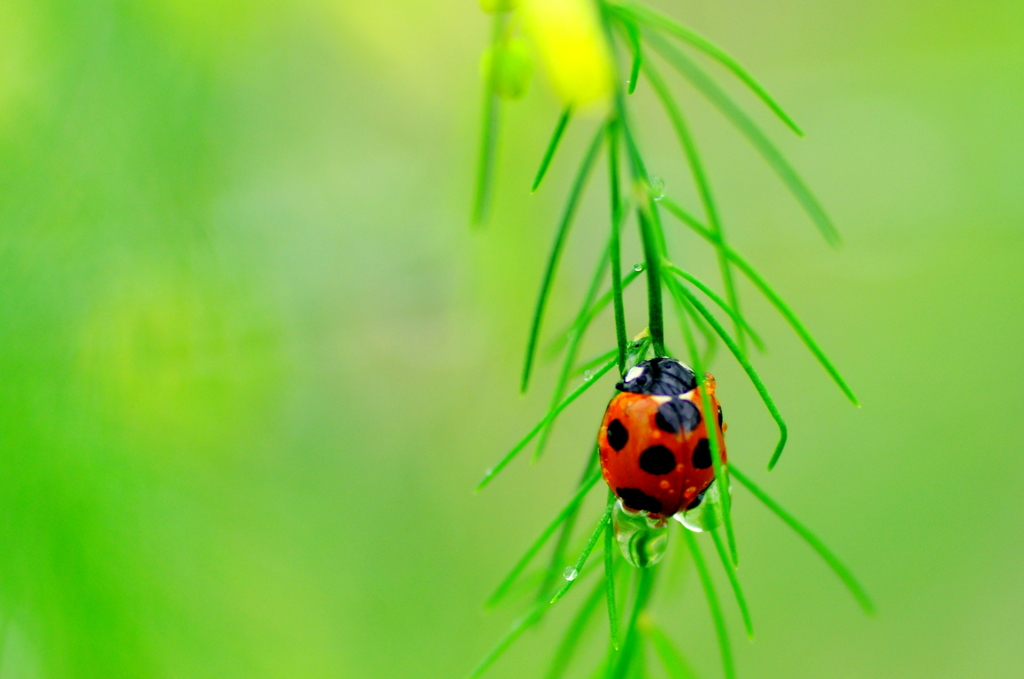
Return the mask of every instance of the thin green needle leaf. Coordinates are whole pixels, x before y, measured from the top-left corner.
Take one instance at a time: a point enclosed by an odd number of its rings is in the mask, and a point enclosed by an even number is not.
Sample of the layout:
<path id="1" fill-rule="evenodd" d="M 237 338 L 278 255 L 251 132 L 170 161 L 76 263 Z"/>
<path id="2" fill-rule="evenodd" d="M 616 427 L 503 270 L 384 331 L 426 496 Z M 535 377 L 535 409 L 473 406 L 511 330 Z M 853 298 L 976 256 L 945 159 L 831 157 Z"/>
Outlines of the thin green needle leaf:
<path id="1" fill-rule="evenodd" d="M 874 605 L 864 589 L 858 582 L 850 571 L 827 546 L 796 519 L 763 491 L 748 477 L 732 466 L 733 476 L 774 513 L 798 534 L 820 555 L 846 586 L 865 612 L 869 615 L 874 615 L 875 611 Z"/>
<path id="2" fill-rule="evenodd" d="M 763 343 L 757 334 L 741 314 L 734 309 L 723 299 L 708 286 L 691 274 L 674 265 L 666 264 L 666 268 L 687 281 L 699 289 L 728 315 L 738 325 L 749 335 L 757 348 L 763 351 L 764 347 Z"/>
<path id="3" fill-rule="evenodd" d="M 650 196 L 650 180 L 626 117 L 625 104 L 620 94 L 616 100 L 624 138 L 630 161 L 631 172 L 635 188 L 643 194 L 638 205 L 638 218 L 647 271 L 648 289 L 648 326 L 655 355 L 660 356 L 666 355 L 664 343 L 664 326 L 660 264 L 665 252 L 664 237 L 656 207 Z"/>
<path id="4" fill-rule="evenodd" d="M 650 642 L 670 679 L 697 679 L 697 675 L 685 658 L 678 650 L 665 632 L 648 620 L 642 626 L 643 632 Z"/>
<path id="5" fill-rule="evenodd" d="M 483 478 L 476 487 L 475 492 L 482 490 L 509 463 L 513 460 L 541 429 L 554 419 L 571 403 L 594 384 L 616 364 L 616 360 L 612 359 L 602 366 L 564 399 L 539 422 L 523 439 L 493 467 L 487 470 Z"/>
<path id="6" fill-rule="evenodd" d="M 660 74 L 650 61 L 645 66 L 645 71 L 665 109 L 678 137 L 687 160 L 711 230 L 719 240 L 724 241 L 724 233 L 708 179 L 695 142 L 689 130 L 682 112 Z M 740 311 L 738 298 L 728 258 L 719 250 L 717 256 L 722 279 L 729 305 L 738 312 Z M 741 347 L 744 347 L 744 334 L 741 327 L 737 325 L 736 337 Z"/>
<path id="7" fill-rule="evenodd" d="M 547 602 L 539 602 L 527 614 L 515 622 L 508 633 L 477 666 L 469 675 L 467 679 L 477 679 L 518 639 L 521 634 L 538 622 L 543 616 L 548 608 Z"/>
<path id="8" fill-rule="evenodd" d="M 559 645 L 545 679 L 559 679 L 565 672 L 573 656 L 587 624 L 595 612 L 605 590 L 604 583 L 598 582 L 570 623 Z"/>
<path id="9" fill-rule="evenodd" d="M 621 651 L 608 667 L 610 671 L 607 675 L 611 679 L 623 679 L 629 669 L 637 641 L 637 621 L 645 607 L 653 586 L 655 572 L 655 568 L 638 568 L 637 572 L 638 584 L 632 608 L 627 623 Z"/>
<path id="10" fill-rule="evenodd" d="M 571 376 L 573 365 L 575 364 L 578 350 L 586 329 L 589 324 L 585 322 L 588 316 L 588 312 L 597 293 L 608 262 L 608 247 L 601 254 L 596 265 L 590 284 L 574 323 L 570 330 L 567 347 L 561 368 L 552 393 L 549 409 L 556 407 L 562 397 Z M 554 422 L 551 422 L 540 432 L 533 456 L 533 462 L 537 462 L 541 457 Z"/>
<path id="11" fill-rule="evenodd" d="M 647 263 L 648 279 L 648 326 L 651 334 L 655 355 L 660 356 L 667 355 L 664 338 L 664 327 L 659 264 L 653 263 L 661 256 L 654 241 L 654 232 L 650 212 L 646 212 L 641 208 L 639 212 L 639 220 L 641 227 L 641 237 Z"/>
<path id="12" fill-rule="evenodd" d="M 720 648 L 725 679 L 735 679 L 735 674 L 730 643 L 724 617 L 708 569 L 694 535 L 691 531 L 684 529 L 683 533 L 694 560 L 695 565 L 705 592 Z"/>
<path id="13" fill-rule="evenodd" d="M 610 5 L 620 12 L 654 29 L 673 35 L 718 61 L 735 75 L 797 135 L 803 136 L 803 132 L 795 122 L 756 79 L 733 57 L 709 40 L 665 15 L 647 6 L 628 0 L 621 0 Z"/>
<path id="14" fill-rule="evenodd" d="M 608 523 L 605 527 L 604 560 L 605 572 L 605 586 L 611 648 L 617 651 L 619 650 L 618 637 L 618 618 L 615 593 L 614 536 L 614 530 L 612 524 Z M 614 496 L 609 490 L 609 501 L 614 502 Z"/>
<path id="15" fill-rule="evenodd" d="M 771 460 L 777 460 L 785 446 L 788 436 L 788 428 L 763 382 L 740 348 L 724 328 L 694 294 L 680 284 L 670 285 L 670 289 L 682 293 L 698 311 L 712 326 L 733 354 L 736 359 L 747 374 L 779 429 L 780 436 Z M 723 497 L 728 493 L 722 492 Z"/>
<path id="16" fill-rule="evenodd" d="M 565 240 L 568 234 L 578 203 L 604 137 L 604 130 L 602 126 L 589 148 L 579 169 L 557 230 L 556 237 L 545 270 L 530 330 L 520 390 L 525 393 L 528 385 L 533 361 L 544 312 L 551 286 Z"/>
<path id="17" fill-rule="evenodd" d="M 726 255 L 762 293 L 784 318 L 852 403 L 859 406 L 858 400 L 851 388 L 797 316 L 759 273 L 737 252 L 726 244 L 716 240 L 711 231 L 670 199 L 666 197 L 661 201 L 669 211 L 676 215 L 681 221 Z M 769 467 L 770 470 L 776 460 L 773 460 Z"/>
<path id="18" fill-rule="evenodd" d="M 493 59 L 487 83 L 484 89 L 478 165 L 472 215 L 473 226 L 482 226 L 487 219 L 494 182 L 494 172 L 499 126 L 500 101 L 496 93 L 495 82 L 499 66 L 499 59 Z M 505 13 L 496 13 L 493 20 L 491 42 L 495 54 L 501 53 L 496 47 L 501 40 L 504 33 L 506 21 Z"/>
<path id="19" fill-rule="evenodd" d="M 587 315 L 584 324 L 589 325 L 610 303 L 614 301 L 615 293 L 614 288 L 605 292 L 593 305 Z M 622 280 L 621 286 L 622 290 L 626 289 L 646 270 L 646 266 L 638 262 Z"/>
<path id="20" fill-rule="evenodd" d="M 691 319 L 705 341 L 705 354 L 699 362 L 703 365 L 710 365 L 712 359 L 717 351 L 717 336 L 703 318 L 689 305 L 677 305 L 677 313 L 682 314 Z M 692 353 L 697 351 L 695 343 L 691 348 L 688 343 L 688 348 Z M 681 324 L 686 321 L 681 319 Z"/>
<path id="21" fill-rule="evenodd" d="M 647 37 L 650 44 L 716 106 L 746 137 L 778 175 L 817 226 L 829 243 L 834 245 L 841 241 L 836 228 L 820 203 L 789 162 L 756 124 L 699 66 L 681 51 L 653 32 Z"/>
<path id="22" fill-rule="evenodd" d="M 614 299 L 614 288 L 605 292 L 592 306 L 583 320 L 582 325 L 579 329 L 581 331 L 587 328 L 604 310 Z M 568 341 L 572 333 L 578 329 L 575 323 L 558 335 L 546 351 L 550 354 L 557 354 Z M 642 263 L 637 263 L 627 276 L 622 279 L 621 287 L 624 291 L 635 281 L 646 268 Z"/>
<path id="23" fill-rule="evenodd" d="M 563 563 L 581 506 L 578 503 L 562 524 L 559 536 L 551 555 L 545 578 L 537 591 L 537 601 L 549 599 L 550 592 L 562 573 Z M 599 446 L 595 443 L 592 453 L 587 459 L 579 479 L 577 488 L 581 487 L 589 478 L 593 472 L 599 465 Z"/>
<path id="24" fill-rule="evenodd" d="M 540 536 L 521 558 L 487 601 L 485 606 L 489 608 L 494 606 L 508 591 L 511 586 L 533 558 L 560 525 L 574 510 L 601 477 L 599 472 L 595 472 L 586 482 L 581 485 L 573 497 L 548 526 Z"/>
<path id="25" fill-rule="evenodd" d="M 576 367 L 572 374 L 575 376 L 581 375 L 596 366 L 603 364 L 609 360 L 617 357 L 618 349 L 613 349 Z"/>
<path id="26" fill-rule="evenodd" d="M 609 157 L 609 188 L 611 200 L 611 229 L 609 253 L 611 272 L 612 294 L 616 332 L 618 364 L 621 376 L 625 374 L 626 368 L 627 337 L 625 325 L 621 263 L 620 230 L 621 224 L 620 217 L 628 212 L 623 206 L 620 194 L 618 160 L 618 130 L 615 120 L 610 120 L 607 126 Z"/>
<path id="27" fill-rule="evenodd" d="M 582 570 L 590 554 L 610 521 L 614 502 L 609 501 L 605 511 L 591 535 L 583 551 L 580 555 L 572 571 L 572 576 L 567 581 L 565 585 L 551 598 L 550 603 L 554 604 L 567 593 L 578 577 Z"/>
<path id="28" fill-rule="evenodd" d="M 628 40 L 632 53 L 632 62 L 627 91 L 628 94 L 633 94 L 637 83 L 642 62 L 642 49 L 639 30 L 635 24 L 630 22 L 625 24 Z"/>
<path id="29" fill-rule="evenodd" d="M 716 529 L 710 532 L 723 567 L 727 575 L 743 619 L 744 625 L 748 638 L 754 639 L 754 631 L 750 614 L 736 571 L 730 559 L 725 546 Z"/>
<path id="30" fill-rule="evenodd" d="M 531 193 L 536 191 L 541 183 L 545 175 L 569 121 L 571 116 L 571 107 L 567 106 L 560 116 L 541 162 L 541 163 L 531 187 Z"/>
<path id="31" fill-rule="evenodd" d="M 694 364 L 693 368 L 696 375 L 700 375 L 704 373 L 692 334 L 687 323 L 682 309 L 694 306 L 687 296 L 689 294 L 678 281 L 667 275 L 665 282 L 676 302 L 681 325 Z M 719 492 L 716 504 L 724 523 L 733 563 L 738 565 L 738 553 L 732 525 L 731 508 L 731 495 L 727 492 Z M 714 476 L 720 488 L 729 489 L 728 471 L 722 460 L 722 443 L 717 435 L 708 437 Z M 701 398 L 700 406 L 705 422 L 715 422 L 716 415 L 713 411 L 711 400 L 702 382 L 698 391 Z"/>

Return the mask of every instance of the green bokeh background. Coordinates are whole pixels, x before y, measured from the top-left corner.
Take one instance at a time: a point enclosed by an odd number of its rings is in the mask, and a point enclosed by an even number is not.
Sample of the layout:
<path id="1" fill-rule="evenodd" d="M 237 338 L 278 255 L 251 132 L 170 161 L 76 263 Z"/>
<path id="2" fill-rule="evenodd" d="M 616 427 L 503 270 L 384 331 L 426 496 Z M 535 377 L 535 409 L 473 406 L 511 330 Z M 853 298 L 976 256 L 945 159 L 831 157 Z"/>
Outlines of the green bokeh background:
<path id="1" fill-rule="evenodd" d="M 610 387 L 599 387 L 566 413 L 540 466 L 518 461 L 483 495 L 470 494 L 481 472 L 543 413 L 555 367 L 542 363 L 533 394 L 520 399 L 516 384 L 528 318 L 559 206 L 594 121 L 576 121 L 544 187 L 531 197 L 526 189 L 559 109 L 542 76 L 507 114 L 494 219 L 483 232 L 467 228 L 479 102 L 478 59 L 489 25 L 474 3 L 228 0 L 0 0 L 0 677 L 460 677 L 500 638 L 517 611 L 482 612 L 480 603 L 569 494 Z M 771 309 L 745 288 L 747 310 L 771 349 L 755 361 L 791 424 L 791 443 L 776 472 L 764 474 L 774 427 L 742 374 L 724 355 L 714 367 L 730 424 L 730 456 L 844 556 L 875 598 L 881 614 L 868 620 L 812 552 L 741 489 L 733 502 L 745 585 L 759 635 L 747 644 L 732 603 L 725 601 L 741 677 L 1019 677 L 1024 675 L 1024 465 L 1021 461 L 1024 305 L 1024 5 L 1017 0 L 821 1 L 660 3 L 741 58 L 805 127 L 806 139 L 794 138 L 727 78 L 817 191 L 845 236 L 842 248 L 830 250 L 760 158 L 703 102 L 682 87 L 732 238 L 798 311 L 859 393 L 863 408 L 851 407 Z M 692 574 L 664 587 L 656 614 L 704 677 L 721 676 L 710 623 Z M 601 177 L 580 214 L 552 300 L 551 333 L 573 312 L 607 227 Z M 693 203 L 676 143 L 644 84 L 635 100 L 650 165 L 674 196 Z M 494 668 L 491 677 L 538 677 L 581 589 Z M 712 253 L 671 227 L 676 260 L 712 278 Z M 606 318 L 587 342 L 588 355 L 608 349 L 613 338 Z M 641 298 L 630 296 L 632 327 L 643 327 Z M 586 655 L 596 664 L 603 632 L 595 627 Z"/>

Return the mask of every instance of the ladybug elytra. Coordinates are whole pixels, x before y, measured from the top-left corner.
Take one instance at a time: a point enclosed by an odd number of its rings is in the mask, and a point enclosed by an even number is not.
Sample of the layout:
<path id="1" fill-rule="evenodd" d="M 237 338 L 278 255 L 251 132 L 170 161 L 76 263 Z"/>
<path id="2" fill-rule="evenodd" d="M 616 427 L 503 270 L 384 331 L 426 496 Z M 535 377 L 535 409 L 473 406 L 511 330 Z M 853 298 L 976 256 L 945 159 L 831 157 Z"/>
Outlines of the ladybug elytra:
<path id="1" fill-rule="evenodd" d="M 616 386 L 620 392 L 609 403 L 600 430 L 598 440 L 603 477 L 624 506 L 630 510 L 647 512 L 654 519 L 667 518 L 682 510 L 698 507 L 714 477 L 707 422 L 703 416 L 701 398 L 694 371 L 675 358 L 659 357 L 642 362 L 631 368 Z M 713 425 L 724 465 L 726 459 L 722 410 L 715 396 L 715 380 L 710 374 L 705 374 L 704 386 L 716 416 Z"/>

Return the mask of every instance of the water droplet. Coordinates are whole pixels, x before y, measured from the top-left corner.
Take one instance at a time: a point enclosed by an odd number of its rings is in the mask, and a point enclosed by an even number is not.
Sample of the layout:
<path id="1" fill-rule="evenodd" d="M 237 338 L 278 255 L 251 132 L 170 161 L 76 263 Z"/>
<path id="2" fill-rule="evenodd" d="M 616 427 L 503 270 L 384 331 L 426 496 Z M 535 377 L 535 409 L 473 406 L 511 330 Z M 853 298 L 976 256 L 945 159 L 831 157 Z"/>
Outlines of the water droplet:
<path id="1" fill-rule="evenodd" d="M 651 197 L 656 201 L 660 201 L 665 196 L 665 184 L 663 179 L 657 176 L 652 175 L 649 182 Z"/>
<path id="2" fill-rule="evenodd" d="M 704 497 L 699 505 L 693 509 L 680 511 L 673 517 L 688 529 L 695 532 L 706 532 L 714 529 L 722 523 L 722 519 L 719 505 L 720 493 L 717 481 L 713 481 L 704 492 Z"/>
<path id="3" fill-rule="evenodd" d="M 594 375 L 593 371 L 588 369 L 584 371 L 583 376 L 584 380 L 588 381 L 593 379 Z"/>
<path id="4" fill-rule="evenodd" d="M 563 574 L 563 578 L 568 581 L 574 581 L 578 577 L 579 573 L 574 567 L 569 566 L 564 569 Z"/>
<path id="5" fill-rule="evenodd" d="M 642 512 L 634 512 L 623 507 L 621 501 L 616 503 L 613 512 L 613 524 L 615 536 L 621 552 L 626 560 L 635 567 L 647 567 L 658 563 L 663 557 L 667 549 L 669 534 L 667 522 L 663 519 L 659 520 L 652 519 Z"/>
<path id="6" fill-rule="evenodd" d="M 642 263 L 637 263 L 633 266 L 633 270 L 637 272 L 642 272 L 644 268 L 644 264 Z"/>

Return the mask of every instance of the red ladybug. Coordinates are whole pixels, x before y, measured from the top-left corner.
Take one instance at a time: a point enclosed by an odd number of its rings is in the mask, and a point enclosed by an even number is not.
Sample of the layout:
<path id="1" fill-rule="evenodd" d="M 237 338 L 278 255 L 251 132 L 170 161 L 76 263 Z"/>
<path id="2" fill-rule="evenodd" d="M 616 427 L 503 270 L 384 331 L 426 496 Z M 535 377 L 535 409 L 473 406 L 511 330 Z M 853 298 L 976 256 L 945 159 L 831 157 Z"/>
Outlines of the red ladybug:
<path id="1" fill-rule="evenodd" d="M 707 425 L 703 414 L 694 371 L 676 359 L 661 357 L 642 362 L 630 369 L 616 388 L 621 392 L 612 399 L 605 413 L 598 439 L 603 477 L 625 507 L 637 511 L 647 511 L 652 518 L 666 518 L 681 510 L 697 508 L 714 477 Z M 715 428 L 723 465 L 726 461 L 722 410 L 715 396 L 715 380 L 706 373 L 704 385 L 709 395 L 713 412 L 717 413 Z"/>

